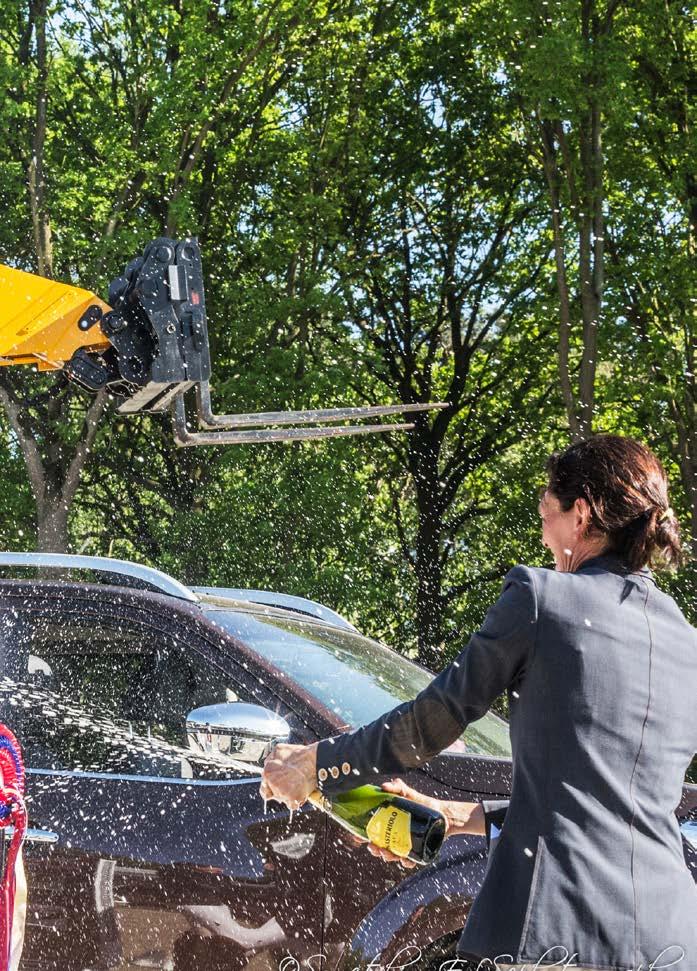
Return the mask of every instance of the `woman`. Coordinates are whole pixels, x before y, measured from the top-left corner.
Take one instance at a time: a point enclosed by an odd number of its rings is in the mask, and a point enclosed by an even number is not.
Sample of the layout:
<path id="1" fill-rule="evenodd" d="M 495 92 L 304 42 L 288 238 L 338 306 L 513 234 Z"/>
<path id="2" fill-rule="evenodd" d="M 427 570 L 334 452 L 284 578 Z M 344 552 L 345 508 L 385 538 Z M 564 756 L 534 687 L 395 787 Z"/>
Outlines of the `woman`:
<path id="1" fill-rule="evenodd" d="M 485 876 L 457 945 L 457 953 L 472 960 L 495 959 L 498 967 L 565 966 L 622 971 L 666 967 L 697 970 L 697 887 L 685 862 L 676 814 L 685 774 L 697 747 L 697 634 L 669 595 L 659 590 L 648 563 L 673 569 L 682 563 L 679 527 L 670 505 L 665 471 L 654 453 L 631 438 L 602 433 L 551 456 L 538 510 L 542 520 L 542 541 L 554 554 L 555 570 L 517 565 L 504 578 L 501 595 L 458 657 L 416 697 L 357 730 L 307 746 L 277 745 L 264 765 L 261 793 L 296 808 L 314 788 L 337 792 L 423 763 L 453 742 L 469 723 L 482 716 L 502 690 L 508 690 L 514 780 L 509 804 L 496 804 L 501 832 L 490 850 Z M 448 834 L 484 831 L 486 804 L 432 800 L 397 783 L 388 787 L 439 807 L 448 821 Z"/>

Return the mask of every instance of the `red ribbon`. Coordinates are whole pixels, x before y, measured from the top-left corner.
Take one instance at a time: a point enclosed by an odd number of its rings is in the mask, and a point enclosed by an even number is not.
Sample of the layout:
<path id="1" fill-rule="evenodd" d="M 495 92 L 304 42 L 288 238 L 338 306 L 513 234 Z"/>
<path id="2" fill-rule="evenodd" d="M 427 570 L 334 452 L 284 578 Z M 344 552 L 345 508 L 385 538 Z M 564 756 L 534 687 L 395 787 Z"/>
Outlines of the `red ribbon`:
<path id="1" fill-rule="evenodd" d="M 12 826 L 14 830 L 5 857 L 5 865 L 0 886 L 0 971 L 8 971 L 12 940 L 12 931 L 16 886 L 16 866 L 18 858 L 27 829 L 27 814 L 24 800 L 25 786 L 25 773 L 20 745 L 12 732 L 4 725 L 0 723 L 0 829 Z M 5 834 L 0 832 L 0 840 L 5 838 Z"/>

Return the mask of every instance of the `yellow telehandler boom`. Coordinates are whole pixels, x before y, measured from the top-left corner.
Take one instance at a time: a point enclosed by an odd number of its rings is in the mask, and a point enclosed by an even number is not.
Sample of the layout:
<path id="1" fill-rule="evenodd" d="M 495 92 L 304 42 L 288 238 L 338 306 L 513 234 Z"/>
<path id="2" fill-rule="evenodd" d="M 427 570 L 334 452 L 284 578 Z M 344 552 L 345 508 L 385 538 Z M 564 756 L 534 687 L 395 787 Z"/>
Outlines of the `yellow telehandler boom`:
<path id="1" fill-rule="evenodd" d="M 179 446 L 301 440 L 412 429 L 414 424 L 360 424 L 338 425 L 332 423 L 447 407 L 447 403 L 420 403 L 298 411 L 216 415 L 212 411 L 209 380 L 211 371 L 200 247 L 194 236 L 179 241 L 162 236 L 149 243 L 142 254 L 127 265 L 123 275 L 111 281 L 107 303 L 92 292 L 0 264 L 0 366 L 35 364 L 40 371 L 61 369 L 71 379 L 94 393 L 105 388 L 119 399 L 118 412 L 131 413 L 171 411 L 175 440 Z M 185 394 L 192 389 L 195 393 L 199 431 L 187 427 Z"/>
<path id="2" fill-rule="evenodd" d="M 86 347 L 85 331 L 78 328 L 78 322 L 90 306 L 97 306 L 103 314 L 112 309 L 91 292 L 51 280 L 0 264 L 0 366 L 19 364 L 36 364 L 40 370 L 62 369 L 78 348 L 98 352 L 111 346 L 108 338 L 99 331 L 92 333 L 90 346 Z"/>

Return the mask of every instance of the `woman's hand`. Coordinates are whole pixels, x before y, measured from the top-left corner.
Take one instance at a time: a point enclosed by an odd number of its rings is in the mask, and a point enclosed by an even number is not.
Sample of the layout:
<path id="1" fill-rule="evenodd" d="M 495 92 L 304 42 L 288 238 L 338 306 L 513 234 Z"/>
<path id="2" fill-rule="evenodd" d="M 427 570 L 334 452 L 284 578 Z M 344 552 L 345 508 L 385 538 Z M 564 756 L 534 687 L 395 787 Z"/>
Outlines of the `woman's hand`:
<path id="1" fill-rule="evenodd" d="M 447 822 L 446 837 L 457 835 L 486 835 L 484 810 L 481 802 L 470 802 L 451 800 L 440 803 Z"/>
<path id="2" fill-rule="evenodd" d="M 310 793 L 317 788 L 316 765 L 316 753 L 317 743 L 306 745 L 297 745 L 286 743 L 276 743 L 264 762 L 260 786 L 260 793 L 263 799 L 273 799 L 285 804 L 292 810 L 297 809 L 305 803 Z"/>

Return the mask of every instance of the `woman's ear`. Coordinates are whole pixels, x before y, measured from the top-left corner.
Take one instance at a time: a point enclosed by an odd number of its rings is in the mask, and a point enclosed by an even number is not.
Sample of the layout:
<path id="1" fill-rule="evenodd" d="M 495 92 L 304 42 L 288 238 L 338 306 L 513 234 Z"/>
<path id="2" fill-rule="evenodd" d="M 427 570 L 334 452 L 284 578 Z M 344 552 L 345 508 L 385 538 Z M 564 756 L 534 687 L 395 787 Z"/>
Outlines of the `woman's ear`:
<path id="1" fill-rule="evenodd" d="M 576 524 L 578 531 L 579 537 L 583 538 L 587 537 L 590 531 L 592 522 L 592 518 L 590 506 L 584 497 L 579 497 L 575 500 L 576 520 Z"/>

